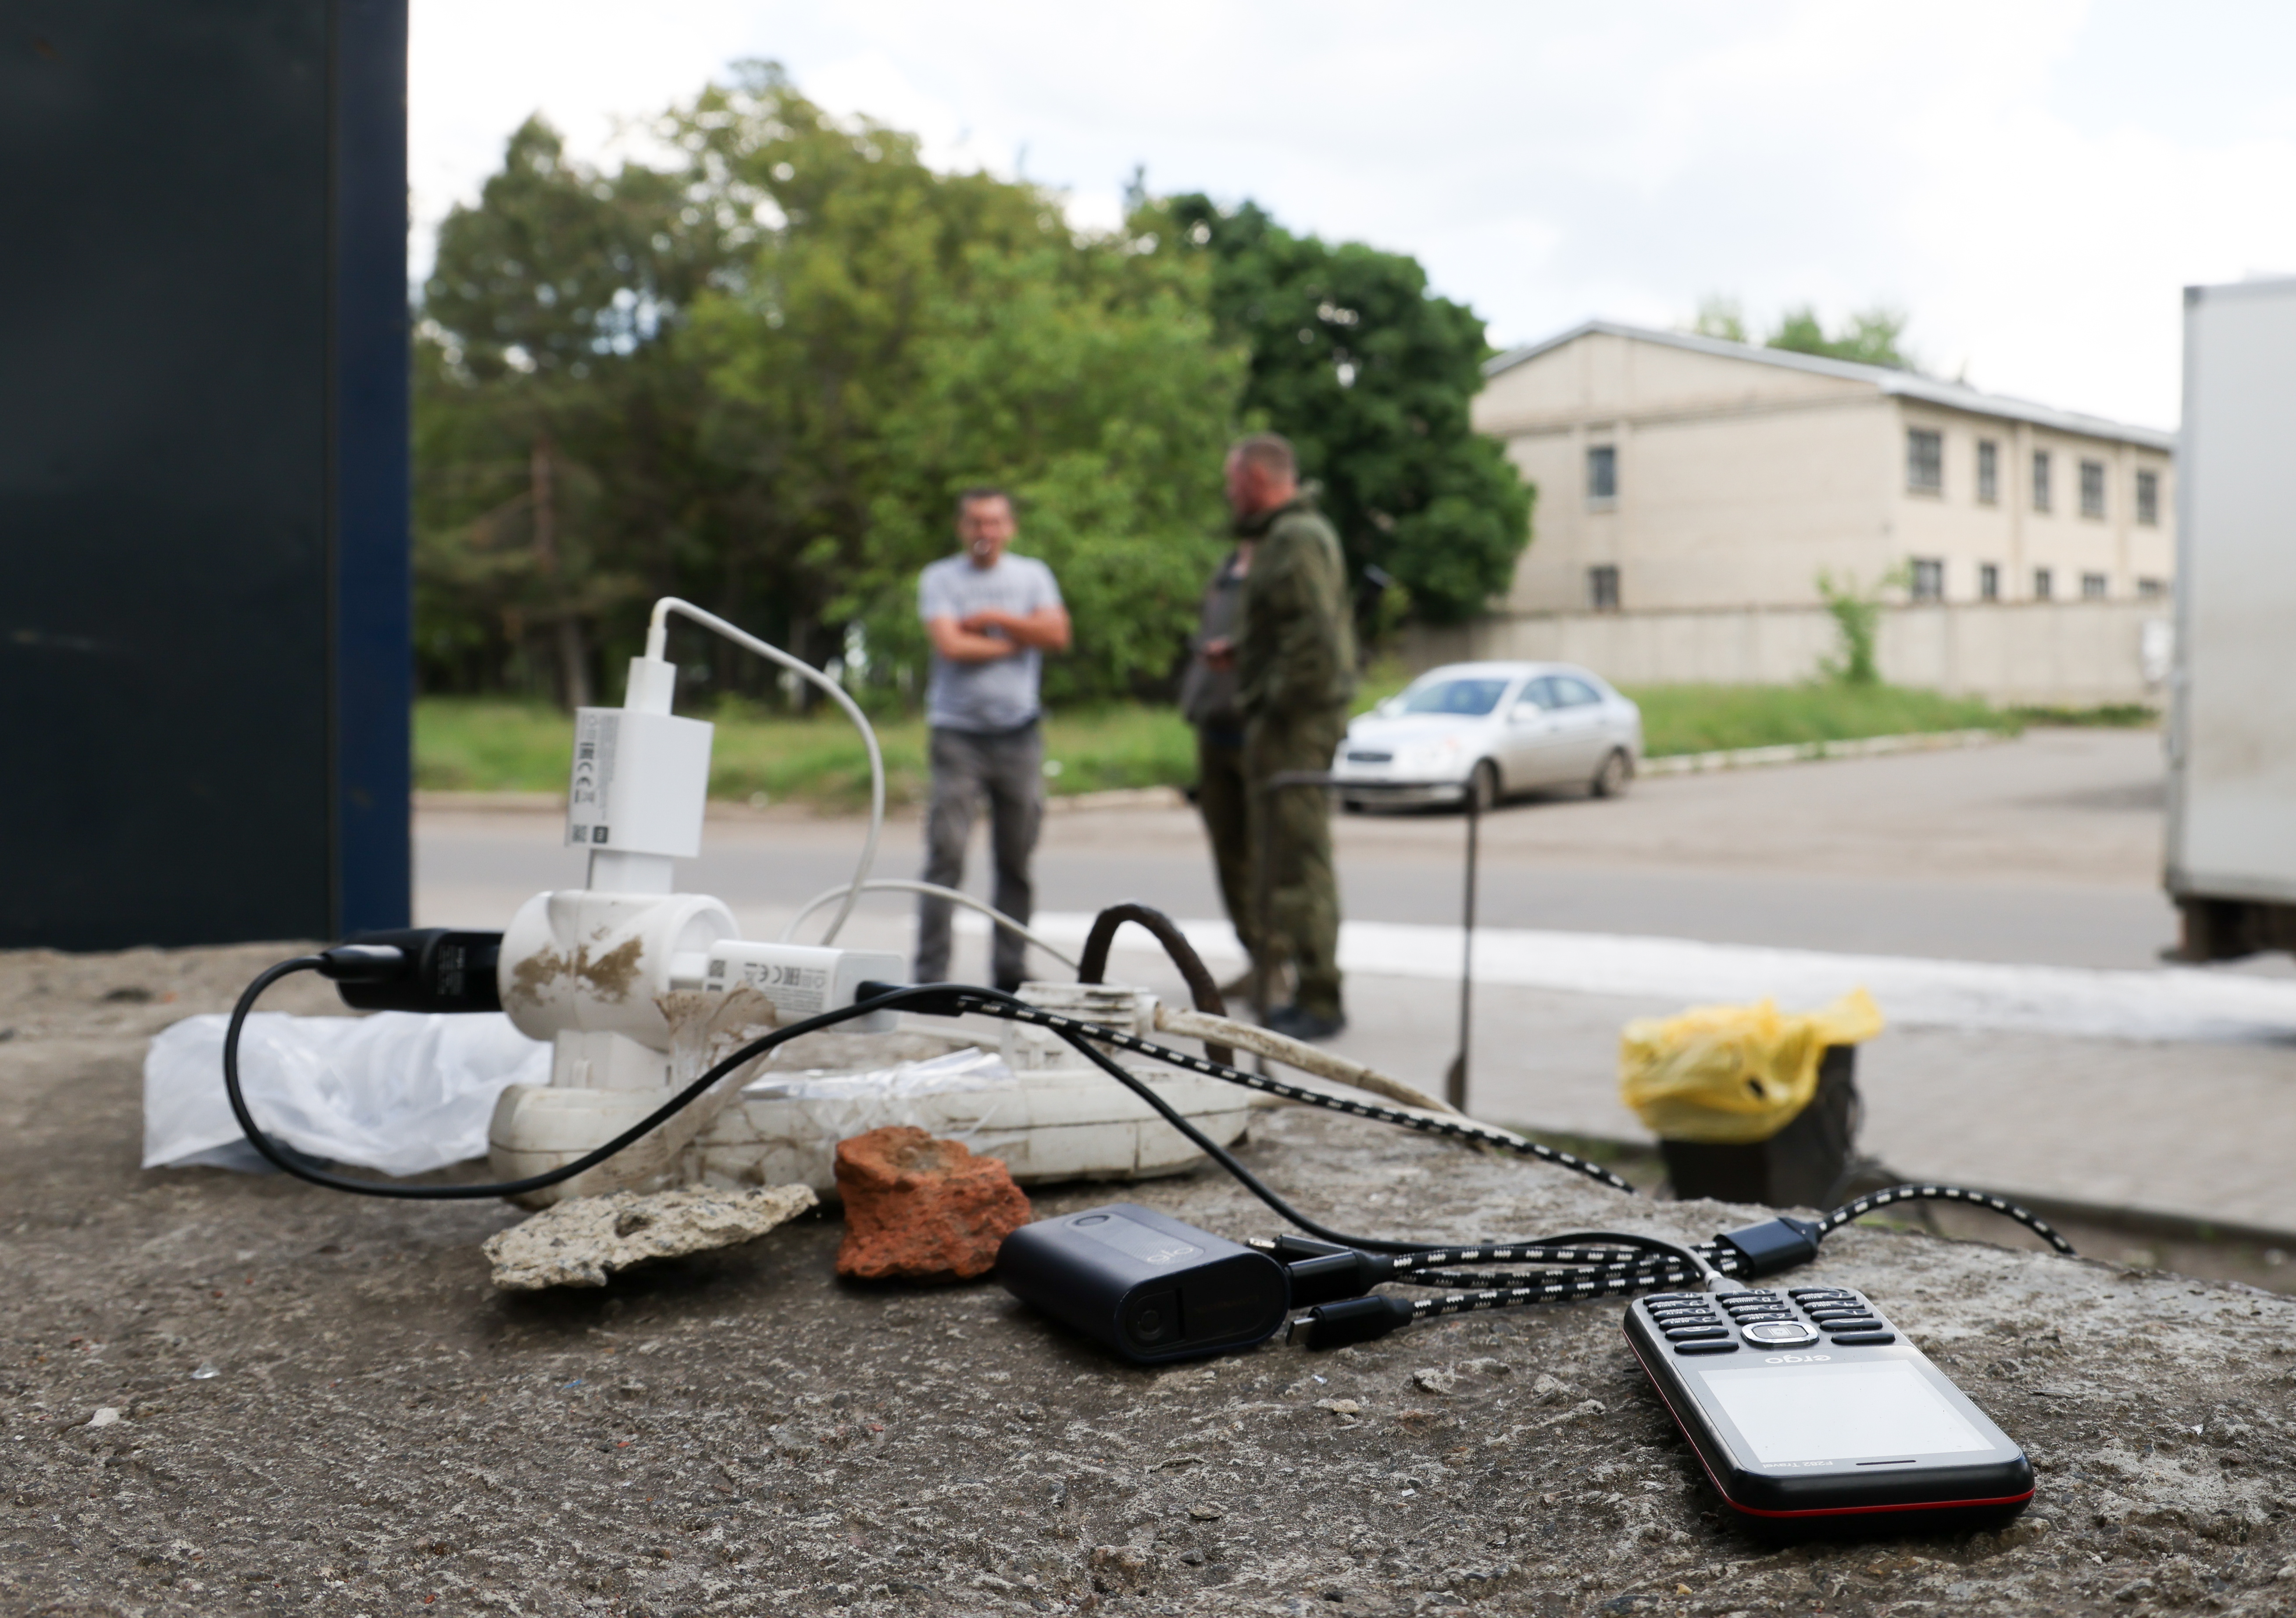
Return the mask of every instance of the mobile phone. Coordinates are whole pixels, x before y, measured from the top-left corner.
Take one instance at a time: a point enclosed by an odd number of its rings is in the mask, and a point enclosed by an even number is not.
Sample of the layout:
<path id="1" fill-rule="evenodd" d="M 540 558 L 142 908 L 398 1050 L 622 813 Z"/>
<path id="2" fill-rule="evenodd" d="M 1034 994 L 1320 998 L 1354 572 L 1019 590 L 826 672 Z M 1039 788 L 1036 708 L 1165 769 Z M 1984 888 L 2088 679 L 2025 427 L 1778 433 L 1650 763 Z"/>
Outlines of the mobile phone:
<path id="1" fill-rule="evenodd" d="M 1849 1288 L 1814 1287 L 1654 1295 L 1630 1305 L 1625 1322 L 1628 1342 L 1726 1505 L 1746 1520 L 1775 1529 L 1928 1524 L 1991 1525 L 2013 1518 L 2033 1498 L 2033 1471 L 2023 1451 L 1861 1294 Z"/>

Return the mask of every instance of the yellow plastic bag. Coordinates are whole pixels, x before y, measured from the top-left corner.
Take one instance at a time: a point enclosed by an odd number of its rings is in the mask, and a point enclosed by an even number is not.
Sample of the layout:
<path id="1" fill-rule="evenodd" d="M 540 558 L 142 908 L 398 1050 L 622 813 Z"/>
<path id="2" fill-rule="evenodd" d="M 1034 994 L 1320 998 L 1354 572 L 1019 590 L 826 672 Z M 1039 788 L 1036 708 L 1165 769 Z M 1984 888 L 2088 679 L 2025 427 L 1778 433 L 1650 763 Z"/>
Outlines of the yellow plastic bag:
<path id="1" fill-rule="evenodd" d="M 1636 1018 L 1622 1030 L 1620 1061 L 1621 1097 L 1655 1134 L 1666 1139 L 1725 1145 L 1766 1140 L 1792 1119 L 1816 1095 L 1818 1069 L 1825 1046 L 1861 1042 L 1882 1032 L 1885 1020 L 1866 991 L 1860 986 L 1816 1013 L 1784 1015 L 1769 999 L 1751 1006 L 1702 1006 L 1667 1018 Z"/>

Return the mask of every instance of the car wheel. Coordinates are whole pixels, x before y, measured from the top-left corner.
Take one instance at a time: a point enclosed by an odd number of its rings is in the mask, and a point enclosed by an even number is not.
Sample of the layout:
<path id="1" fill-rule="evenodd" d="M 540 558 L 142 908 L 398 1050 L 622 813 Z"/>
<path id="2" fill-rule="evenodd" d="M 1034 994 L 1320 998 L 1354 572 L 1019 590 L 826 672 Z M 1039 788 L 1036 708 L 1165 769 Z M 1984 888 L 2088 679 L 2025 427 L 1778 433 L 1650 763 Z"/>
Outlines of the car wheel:
<path id="1" fill-rule="evenodd" d="M 1496 807 L 1500 801 L 1502 787 L 1498 768 L 1493 761 L 1486 759 L 1478 762 L 1471 773 L 1468 783 L 1468 790 L 1479 813 L 1487 813 Z"/>
<path id="2" fill-rule="evenodd" d="M 1624 796 L 1632 779 L 1631 763 L 1624 749 L 1614 749 L 1607 756 L 1590 783 L 1591 793 L 1595 797 L 1611 798 Z"/>

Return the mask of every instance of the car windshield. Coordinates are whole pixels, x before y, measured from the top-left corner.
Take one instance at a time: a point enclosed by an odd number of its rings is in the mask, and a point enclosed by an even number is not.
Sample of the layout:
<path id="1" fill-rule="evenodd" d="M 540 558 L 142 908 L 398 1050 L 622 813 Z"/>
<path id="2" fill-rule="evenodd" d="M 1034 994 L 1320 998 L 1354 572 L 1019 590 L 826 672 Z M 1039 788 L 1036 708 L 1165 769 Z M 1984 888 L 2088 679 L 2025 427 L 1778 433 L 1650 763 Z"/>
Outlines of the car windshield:
<path id="1" fill-rule="evenodd" d="M 1511 682 L 1503 678 L 1461 678 L 1431 682 L 1406 691 L 1398 710 L 1403 714 L 1483 716 L 1493 713 Z"/>

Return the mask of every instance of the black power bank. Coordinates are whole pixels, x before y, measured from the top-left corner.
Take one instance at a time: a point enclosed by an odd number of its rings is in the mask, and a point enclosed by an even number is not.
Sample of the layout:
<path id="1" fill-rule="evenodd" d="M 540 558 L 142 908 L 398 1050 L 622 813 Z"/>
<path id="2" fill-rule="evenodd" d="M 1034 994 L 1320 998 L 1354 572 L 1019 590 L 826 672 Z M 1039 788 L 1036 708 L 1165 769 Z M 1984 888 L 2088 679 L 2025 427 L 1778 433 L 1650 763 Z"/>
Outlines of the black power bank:
<path id="1" fill-rule="evenodd" d="M 1012 1294 L 1139 1364 L 1157 1363 L 1246 1348 L 1268 1337 L 1283 1323 L 1290 1305 L 1288 1277 L 1275 1259 L 1136 1205 L 1118 1203 L 1023 1226 L 1003 1241 L 996 1263 L 997 1279 Z"/>

